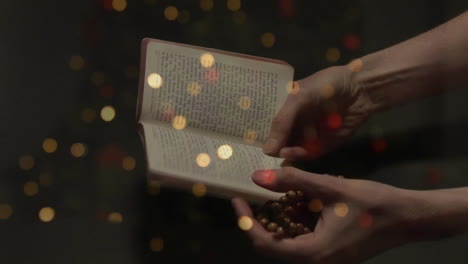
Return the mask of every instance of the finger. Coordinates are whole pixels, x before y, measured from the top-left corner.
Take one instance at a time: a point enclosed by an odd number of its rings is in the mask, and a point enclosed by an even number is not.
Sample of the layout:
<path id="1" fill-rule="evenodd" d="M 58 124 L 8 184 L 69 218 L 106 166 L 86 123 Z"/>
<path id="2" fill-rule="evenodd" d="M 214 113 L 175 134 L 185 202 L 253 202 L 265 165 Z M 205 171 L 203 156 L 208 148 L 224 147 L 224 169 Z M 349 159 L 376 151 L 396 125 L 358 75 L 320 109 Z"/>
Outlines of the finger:
<path id="1" fill-rule="evenodd" d="M 293 100 L 292 96 L 296 95 L 290 95 L 278 113 L 272 121 L 270 133 L 263 147 L 264 154 L 277 155 L 281 148 L 287 144 L 290 135 L 294 125 L 299 109 L 299 105 L 297 100 Z"/>
<path id="2" fill-rule="evenodd" d="M 277 239 L 273 233 L 270 233 L 265 230 L 258 221 L 256 221 L 252 214 L 252 211 L 246 201 L 240 198 L 233 198 L 232 201 L 233 206 L 239 219 L 242 217 L 248 217 L 252 220 L 252 224 L 251 228 L 244 229 L 256 248 L 264 253 L 271 255 L 272 254 L 279 257 L 283 257 L 293 255 L 295 250 L 297 246 L 293 239 Z"/>
<path id="3" fill-rule="evenodd" d="M 283 158 L 290 161 L 295 161 L 307 158 L 308 157 L 306 148 L 300 147 L 296 147 L 298 146 L 294 147 L 285 147 L 280 150 L 279 155 L 280 158 Z"/>
<path id="4" fill-rule="evenodd" d="M 258 185 L 269 190 L 279 192 L 285 192 L 289 190 L 302 190 L 309 196 L 328 199 L 336 198 L 340 192 L 340 188 L 341 184 L 335 176 L 316 174 L 302 171 L 292 167 L 285 167 L 274 170 L 256 170 L 252 176 L 254 182 Z"/>

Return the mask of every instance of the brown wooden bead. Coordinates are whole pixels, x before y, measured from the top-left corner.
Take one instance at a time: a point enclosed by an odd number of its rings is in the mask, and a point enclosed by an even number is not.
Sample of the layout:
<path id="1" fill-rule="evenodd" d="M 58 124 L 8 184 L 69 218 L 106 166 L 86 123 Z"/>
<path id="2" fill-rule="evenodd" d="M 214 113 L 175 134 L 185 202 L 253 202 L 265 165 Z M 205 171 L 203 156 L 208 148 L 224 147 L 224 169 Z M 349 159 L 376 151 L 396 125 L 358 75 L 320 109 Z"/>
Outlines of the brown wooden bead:
<path id="1" fill-rule="evenodd" d="M 286 216 L 283 220 L 284 223 L 286 224 L 290 224 L 291 223 L 291 219 L 287 217 Z"/>
<path id="2" fill-rule="evenodd" d="M 295 201 L 297 197 L 297 195 L 295 191 L 290 190 L 290 192 L 289 190 L 286 194 L 286 197 L 291 201 Z"/>
<path id="3" fill-rule="evenodd" d="M 269 222 L 270 221 L 266 218 L 263 218 L 260 220 L 259 221 L 262 226 L 267 226 L 267 225 Z"/>
<path id="4" fill-rule="evenodd" d="M 282 228 L 284 227 L 278 227 L 276 231 L 276 233 L 280 235 L 284 235 L 285 233 L 284 229 Z"/>
<path id="5" fill-rule="evenodd" d="M 304 193 L 302 191 L 298 190 L 296 191 L 297 199 L 300 200 L 304 199 Z"/>
<path id="6" fill-rule="evenodd" d="M 261 219 L 265 218 L 265 215 L 261 213 L 260 213 L 256 215 L 256 219 L 260 221 Z"/>
<path id="7" fill-rule="evenodd" d="M 297 227 L 296 223 L 291 222 L 289 225 L 289 230 L 293 232 L 295 232 L 297 228 Z"/>
<path id="8" fill-rule="evenodd" d="M 283 208 L 281 204 L 278 202 L 273 202 L 271 205 L 272 208 L 276 210 L 281 210 Z"/>
<path id="9" fill-rule="evenodd" d="M 294 208 L 291 206 L 287 206 L 284 210 L 285 213 L 290 214 L 294 212 Z"/>
<path id="10" fill-rule="evenodd" d="M 299 234 L 303 234 L 305 226 L 304 228 L 304 225 L 301 223 L 297 223 L 296 226 L 296 233 Z"/>
<path id="11" fill-rule="evenodd" d="M 272 222 L 270 222 L 267 226 L 267 230 L 270 232 L 275 232 L 277 230 L 278 226 L 276 223 Z"/>
<path id="12" fill-rule="evenodd" d="M 308 228 L 310 227 L 304 227 L 303 233 L 306 234 L 311 232 L 312 231 Z"/>
<path id="13" fill-rule="evenodd" d="M 285 196 L 281 196 L 279 199 L 279 201 L 285 204 L 289 203 L 289 199 Z"/>

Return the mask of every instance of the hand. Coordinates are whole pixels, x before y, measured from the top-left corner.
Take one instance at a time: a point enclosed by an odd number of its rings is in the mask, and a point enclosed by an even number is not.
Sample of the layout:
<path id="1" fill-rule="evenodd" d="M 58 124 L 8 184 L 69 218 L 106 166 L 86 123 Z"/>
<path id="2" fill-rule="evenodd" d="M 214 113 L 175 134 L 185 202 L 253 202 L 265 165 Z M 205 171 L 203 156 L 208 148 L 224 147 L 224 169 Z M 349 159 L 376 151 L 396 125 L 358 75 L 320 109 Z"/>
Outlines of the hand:
<path id="1" fill-rule="evenodd" d="M 252 219 L 253 225 L 247 232 L 256 248 L 264 254 L 300 263 L 358 263 L 381 252 L 415 239 L 414 235 L 411 231 L 420 218 L 414 213 L 417 209 L 430 208 L 421 204 L 422 199 L 414 199 L 412 191 L 405 190 L 366 180 L 351 180 L 325 175 L 320 175 L 306 172 L 290 167 L 286 167 L 277 170 L 269 171 L 256 171 L 253 176 L 254 182 L 258 185 L 273 191 L 284 192 L 288 190 L 303 190 L 307 199 L 313 200 L 313 208 L 322 207 L 320 217 L 313 232 L 293 238 L 279 238 L 272 233 L 267 232 L 253 216 L 251 210 L 245 201 L 239 198 L 232 199 L 238 217 L 247 216 Z M 429 214 L 433 214 L 434 210 L 428 210 Z"/>
<path id="2" fill-rule="evenodd" d="M 353 72 L 359 70 L 359 59 L 349 65 L 333 67 L 323 70 L 297 82 L 289 96 L 272 123 L 270 134 L 264 145 L 264 150 L 266 154 L 278 156 L 289 160 L 308 159 L 315 158 L 330 151 L 347 138 L 368 118 L 375 108 L 369 96 L 353 82 Z"/>

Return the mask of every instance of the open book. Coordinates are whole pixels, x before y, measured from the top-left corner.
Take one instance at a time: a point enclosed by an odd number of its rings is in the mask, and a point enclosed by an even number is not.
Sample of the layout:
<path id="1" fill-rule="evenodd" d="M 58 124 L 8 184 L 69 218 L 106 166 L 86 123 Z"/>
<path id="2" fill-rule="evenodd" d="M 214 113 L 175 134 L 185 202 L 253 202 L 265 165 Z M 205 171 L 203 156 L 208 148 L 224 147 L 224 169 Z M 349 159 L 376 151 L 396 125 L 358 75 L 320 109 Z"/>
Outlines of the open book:
<path id="1" fill-rule="evenodd" d="M 175 187 L 191 189 L 195 183 L 205 185 L 208 194 L 225 197 L 241 196 L 251 201 L 260 201 L 278 198 L 278 194 L 256 186 L 251 179 L 252 173 L 258 169 L 266 169 L 279 168 L 283 160 L 263 154 L 261 147 L 269 132 L 272 119 L 284 102 L 293 84 L 293 68 L 285 62 L 240 54 L 153 39 L 144 39 L 142 43 L 139 93 L 137 109 L 137 118 L 142 138 L 145 146 L 150 180 L 155 180 Z"/>

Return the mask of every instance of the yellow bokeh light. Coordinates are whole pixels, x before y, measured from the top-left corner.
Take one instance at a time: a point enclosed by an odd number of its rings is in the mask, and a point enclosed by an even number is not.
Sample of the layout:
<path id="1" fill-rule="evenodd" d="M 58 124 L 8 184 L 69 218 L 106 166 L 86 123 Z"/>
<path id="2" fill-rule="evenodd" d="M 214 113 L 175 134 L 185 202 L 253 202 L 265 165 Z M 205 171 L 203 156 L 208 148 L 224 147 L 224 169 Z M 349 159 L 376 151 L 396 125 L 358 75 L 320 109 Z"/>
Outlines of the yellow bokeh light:
<path id="1" fill-rule="evenodd" d="M 251 218 L 247 216 L 242 216 L 238 218 L 238 224 L 239 228 L 245 231 L 247 231 L 251 229 L 253 225 L 253 222 Z"/>
<path id="2" fill-rule="evenodd" d="M 209 11 L 213 9 L 214 5 L 214 0 L 200 0 L 200 8 L 204 11 Z"/>
<path id="3" fill-rule="evenodd" d="M 87 148 L 84 144 L 80 143 L 75 143 L 71 145 L 70 151 L 73 156 L 77 158 L 79 158 L 85 156 L 87 153 Z"/>
<path id="4" fill-rule="evenodd" d="M 205 53 L 200 56 L 200 62 L 203 67 L 208 68 L 213 66 L 215 62 L 215 59 L 213 55 L 209 53 Z"/>
<path id="5" fill-rule="evenodd" d="M 244 131 L 244 133 L 243 137 L 245 142 L 249 143 L 253 143 L 255 142 L 257 138 L 257 134 L 255 130 L 251 129 L 248 129 Z"/>
<path id="6" fill-rule="evenodd" d="M 102 72 L 93 72 L 91 76 L 91 81 L 95 86 L 99 86 L 104 84 L 105 82 L 105 78 L 106 78 L 104 73 Z"/>
<path id="7" fill-rule="evenodd" d="M 34 159 L 33 157 L 29 155 L 26 155 L 19 158 L 19 167 L 24 170 L 30 170 L 34 167 L 35 163 Z"/>
<path id="8" fill-rule="evenodd" d="M 300 89 L 300 86 L 298 82 L 288 82 L 287 87 L 286 85 L 286 89 L 288 93 L 289 94 L 294 95 L 298 93 Z"/>
<path id="9" fill-rule="evenodd" d="M 207 192 L 207 188 L 204 184 L 200 183 L 195 183 L 192 187 L 192 194 L 193 192 L 194 196 L 199 197 L 205 196 Z"/>
<path id="10" fill-rule="evenodd" d="M 37 183 L 35 182 L 29 181 L 31 182 L 26 182 L 23 187 L 24 192 L 26 196 L 33 196 L 37 194 L 39 190 L 39 187 Z"/>
<path id="11" fill-rule="evenodd" d="M 190 82 L 187 86 L 187 90 L 190 95 L 194 95 L 195 96 L 201 93 L 201 85 L 196 82 Z"/>
<path id="12" fill-rule="evenodd" d="M 348 65 L 348 69 L 352 72 L 358 72 L 362 69 L 363 65 L 363 61 L 360 59 L 354 59 L 356 60 L 352 60 Z"/>
<path id="13" fill-rule="evenodd" d="M 249 109 L 251 105 L 251 101 L 250 97 L 246 96 L 241 96 L 243 97 L 240 97 L 238 104 L 241 109 L 245 110 Z"/>
<path id="14" fill-rule="evenodd" d="M 245 24 L 247 20 L 247 15 L 244 11 L 240 10 L 233 13 L 232 18 L 233 22 L 237 24 Z"/>
<path id="15" fill-rule="evenodd" d="M 343 217 L 347 215 L 349 211 L 349 209 L 346 203 L 336 203 L 334 206 L 334 211 L 337 216 Z"/>
<path id="16" fill-rule="evenodd" d="M 136 162 L 134 158 L 130 156 L 126 156 L 122 161 L 122 165 L 123 169 L 127 170 L 128 171 L 134 170 L 136 166 Z"/>
<path id="17" fill-rule="evenodd" d="M 8 204 L 0 204 L 0 220 L 5 220 L 9 218 L 10 218 L 13 213 L 13 211 L 10 205 Z"/>
<path id="18" fill-rule="evenodd" d="M 268 48 L 272 47 L 275 43 L 276 39 L 275 35 L 271 33 L 265 33 L 261 35 L 261 41 L 262 45 Z"/>
<path id="19" fill-rule="evenodd" d="M 239 0 L 227 0 L 227 8 L 232 11 L 238 11 L 241 7 L 241 1 Z"/>
<path id="20" fill-rule="evenodd" d="M 225 145 L 221 145 L 217 150 L 217 154 L 219 158 L 224 160 L 228 159 L 232 156 L 233 152 L 233 150 L 231 146 L 226 144 Z"/>
<path id="21" fill-rule="evenodd" d="M 340 58 L 341 54 L 340 55 L 340 50 L 337 48 L 328 48 L 325 55 L 327 61 L 333 63 L 337 62 Z"/>
<path id="22" fill-rule="evenodd" d="M 72 70 L 77 71 L 82 70 L 84 68 L 85 62 L 82 56 L 75 55 L 70 57 L 69 65 Z"/>
<path id="23" fill-rule="evenodd" d="M 147 190 L 148 194 L 154 196 L 159 194 L 160 192 L 160 183 L 155 181 L 148 181 L 147 184 Z"/>
<path id="24" fill-rule="evenodd" d="M 102 119 L 103 120 L 107 122 L 108 122 L 112 121 L 115 117 L 116 116 L 116 112 L 114 108 L 115 107 L 109 106 L 104 106 L 101 110 L 100 114 Z"/>
<path id="25" fill-rule="evenodd" d="M 196 162 L 199 167 L 206 167 L 210 165 L 211 160 L 210 156 L 206 153 L 199 153 L 196 158 Z"/>
<path id="26" fill-rule="evenodd" d="M 81 115 L 81 119 L 85 122 L 89 123 L 95 120 L 96 118 L 96 111 L 94 109 L 88 108 L 86 108 L 82 110 Z"/>
<path id="27" fill-rule="evenodd" d="M 163 83 L 163 79 L 162 78 L 159 74 L 155 73 L 152 73 L 148 75 L 147 80 L 148 85 L 152 88 L 156 89 L 161 87 Z"/>
<path id="28" fill-rule="evenodd" d="M 45 207 L 41 209 L 40 208 L 39 215 L 39 219 L 44 222 L 48 222 L 52 221 L 55 217 L 55 210 L 51 207 Z"/>
<path id="29" fill-rule="evenodd" d="M 313 199 L 309 202 L 308 206 L 309 210 L 316 213 L 320 212 L 323 208 L 323 204 L 321 200 L 319 199 Z"/>
<path id="30" fill-rule="evenodd" d="M 52 185 L 53 181 L 53 178 L 51 174 L 47 173 L 41 173 L 39 176 L 39 184 L 46 187 Z"/>
<path id="31" fill-rule="evenodd" d="M 149 245 L 151 250 L 155 252 L 159 252 L 163 250 L 164 246 L 164 242 L 162 238 L 156 237 L 151 239 Z"/>
<path id="32" fill-rule="evenodd" d="M 46 138 L 43 142 L 42 146 L 44 151 L 47 153 L 52 153 L 56 151 L 58 145 L 56 140 L 52 138 Z"/>
<path id="33" fill-rule="evenodd" d="M 178 12 L 179 13 L 177 8 L 173 6 L 169 6 L 165 8 L 164 13 L 165 18 L 170 21 L 176 20 L 178 16 Z"/>
<path id="34" fill-rule="evenodd" d="M 117 212 L 113 212 L 109 213 L 109 214 L 107 218 L 110 223 L 122 223 L 123 221 L 123 217 L 121 213 Z"/>
<path id="35" fill-rule="evenodd" d="M 177 19 L 179 23 L 184 24 L 189 22 L 190 20 L 190 16 L 191 18 L 190 12 L 187 10 L 181 10 L 183 11 L 179 12 Z"/>
<path id="36" fill-rule="evenodd" d="M 325 84 L 327 85 L 322 86 L 320 90 L 321 94 L 323 98 L 328 99 L 332 98 L 335 92 L 335 88 L 331 85 L 329 84 Z"/>
<path id="37" fill-rule="evenodd" d="M 181 115 L 178 115 L 174 117 L 172 121 L 172 125 L 175 129 L 180 130 L 184 129 L 186 127 L 187 123 L 187 121 L 185 117 Z"/>
<path id="38" fill-rule="evenodd" d="M 112 2 L 112 6 L 115 11 L 121 12 L 125 10 L 127 6 L 127 1 L 125 0 L 113 0 Z"/>

